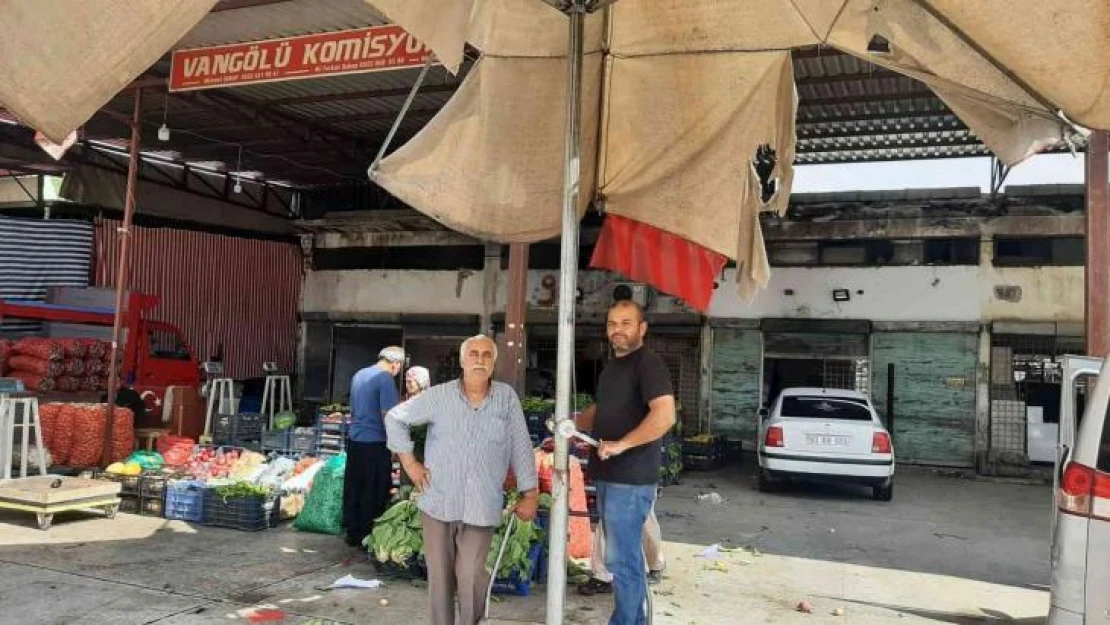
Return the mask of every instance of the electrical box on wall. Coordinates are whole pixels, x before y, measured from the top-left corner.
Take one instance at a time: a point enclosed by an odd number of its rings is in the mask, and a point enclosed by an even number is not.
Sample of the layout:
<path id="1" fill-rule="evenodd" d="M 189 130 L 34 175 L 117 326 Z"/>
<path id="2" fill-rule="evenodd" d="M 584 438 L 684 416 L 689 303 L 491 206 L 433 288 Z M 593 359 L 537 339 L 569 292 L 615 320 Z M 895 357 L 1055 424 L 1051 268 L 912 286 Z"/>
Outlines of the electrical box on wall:
<path id="1" fill-rule="evenodd" d="M 652 291 L 651 287 L 645 284 L 636 282 L 621 282 L 615 284 L 612 293 L 613 301 L 624 300 L 632 300 L 644 308 L 647 309 L 651 301 Z"/>

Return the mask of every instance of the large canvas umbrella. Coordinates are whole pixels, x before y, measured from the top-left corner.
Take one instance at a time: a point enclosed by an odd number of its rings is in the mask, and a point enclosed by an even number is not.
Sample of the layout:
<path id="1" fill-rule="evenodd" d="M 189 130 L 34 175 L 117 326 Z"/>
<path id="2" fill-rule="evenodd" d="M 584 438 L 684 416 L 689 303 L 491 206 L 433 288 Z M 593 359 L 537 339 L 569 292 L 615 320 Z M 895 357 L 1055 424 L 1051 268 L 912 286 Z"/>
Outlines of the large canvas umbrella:
<path id="1" fill-rule="evenodd" d="M 785 210 L 791 183 L 796 105 L 790 49 L 825 44 L 925 82 L 1005 164 L 1016 164 L 1044 148 L 1084 133 L 1077 125 L 1110 128 L 1110 7 L 1102 0 L 764 0 L 543 0 L 559 13 L 535 0 L 457 0 L 447 5 L 429 0 L 366 0 L 429 45 L 450 71 L 458 70 L 465 41 L 482 50 L 482 56 L 451 101 L 416 137 L 371 169 L 371 177 L 400 199 L 458 230 L 498 241 L 534 241 L 562 233 L 562 272 L 559 296 L 556 421 L 569 418 L 579 218 L 590 200 L 603 204 L 605 211 L 651 225 L 737 260 L 741 293 L 748 297 L 770 277 L 757 213 Z M 567 440 L 557 434 L 547 623 L 561 623 L 564 597 L 567 514 Z M 751 159 L 762 145 L 775 150 L 778 192 L 766 200 Z"/>

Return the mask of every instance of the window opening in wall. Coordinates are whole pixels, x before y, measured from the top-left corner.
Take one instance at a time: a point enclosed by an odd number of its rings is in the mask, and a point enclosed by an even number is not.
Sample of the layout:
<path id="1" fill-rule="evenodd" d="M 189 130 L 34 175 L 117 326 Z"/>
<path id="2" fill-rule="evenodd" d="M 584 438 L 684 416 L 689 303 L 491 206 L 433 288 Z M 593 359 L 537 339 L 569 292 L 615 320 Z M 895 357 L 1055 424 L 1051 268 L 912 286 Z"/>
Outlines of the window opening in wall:
<path id="1" fill-rule="evenodd" d="M 928 265 L 977 265 L 979 261 L 979 240 L 974 238 L 940 238 L 936 239 L 884 239 L 841 241 L 775 241 L 768 243 L 768 257 L 772 266 L 905 266 Z"/>
<path id="2" fill-rule="evenodd" d="M 1085 261 L 1085 243 L 1083 237 L 1054 237 L 1052 238 L 995 238 L 994 243 L 993 265 L 998 266 L 1082 266 Z"/>
<path id="3" fill-rule="evenodd" d="M 855 390 L 870 396 L 870 363 L 868 359 L 832 358 L 797 358 L 764 358 L 764 404 L 768 405 L 773 402 L 784 389 L 803 387 Z"/>
<path id="4" fill-rule="evenodd" d="M 993 451 L 1029 454 L 1029 441 L 1030 425 L 1059 424 L 1060 417 L 1059 410 L 1063 381 L 1062 356 L 1069 354 L 1083 354 L 1085 349 L 1083 338 L 1071 336 L 1022 334 L 996 334 L 991 336 L 990 393 L 990 447 Z M 1077 399 L 1077 405 L 1084 405 L 1083 397 Z M 1080 393 L 1084 392 L 1085 386 L 1080 384 Z"/>
<path id="5" fill-rule="evenodd" d="M 454 245 L 452 246 L 419 246 L 363 247 L 324 249 L 317 248 L 313 252 L 313 268 L 318 271 L 331 270 L 365 270 L 369 269 L 418 270 L 448 270 L 452 271 L 461 269 L 480 270 L 484 267 L 484 250 L 483 246 Z"/>

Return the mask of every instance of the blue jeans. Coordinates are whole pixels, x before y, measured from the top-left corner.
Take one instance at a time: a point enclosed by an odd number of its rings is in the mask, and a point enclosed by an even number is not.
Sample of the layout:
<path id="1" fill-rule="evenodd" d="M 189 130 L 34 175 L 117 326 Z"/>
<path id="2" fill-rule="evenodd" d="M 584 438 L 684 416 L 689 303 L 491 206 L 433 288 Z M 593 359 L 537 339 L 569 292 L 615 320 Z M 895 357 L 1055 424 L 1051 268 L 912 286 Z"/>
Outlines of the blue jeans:
<path id="1" fill-rule="evenodd" d="M 646 611 L 647 585 L 645 561 L 642 544 L 642 535 L 645 522 L 653 506 L 656 494 L 656 485 L 631 485 L 600 481 L 596 483 L 598 508 L 605 537 L 605 564 L 613 578 L 614 610 L 608 625 L 642 625 L 646 623 Z"/>

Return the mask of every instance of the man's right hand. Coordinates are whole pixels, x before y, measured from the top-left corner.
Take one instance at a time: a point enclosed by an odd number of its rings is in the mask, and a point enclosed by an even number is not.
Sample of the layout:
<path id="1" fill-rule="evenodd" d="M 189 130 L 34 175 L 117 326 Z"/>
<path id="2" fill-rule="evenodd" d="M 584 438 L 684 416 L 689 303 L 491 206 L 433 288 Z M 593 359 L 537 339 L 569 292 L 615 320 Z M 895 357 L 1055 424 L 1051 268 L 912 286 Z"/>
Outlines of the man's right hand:
<path id="1" fill-rule="evenodd" d="M 430 487 L 430 471 L 420 462 L 413 460 L 402 465 L 405 472 L 413 483 L 418 492 L 424 492 Z"/>

